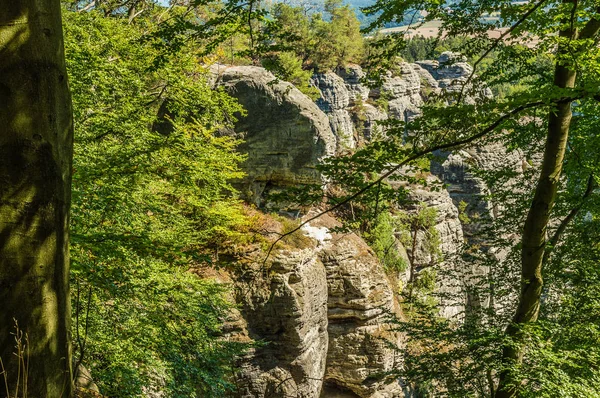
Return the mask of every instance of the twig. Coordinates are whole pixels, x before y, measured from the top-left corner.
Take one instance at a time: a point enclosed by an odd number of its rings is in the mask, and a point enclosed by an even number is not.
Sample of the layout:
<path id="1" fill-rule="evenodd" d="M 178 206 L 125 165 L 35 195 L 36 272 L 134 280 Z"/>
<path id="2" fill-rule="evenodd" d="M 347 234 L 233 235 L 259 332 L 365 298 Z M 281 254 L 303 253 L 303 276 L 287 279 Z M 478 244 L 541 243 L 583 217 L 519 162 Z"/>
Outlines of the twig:
<path id="1" fill-rule="evenodd" d="M 410 156 L 389 170 L 374 181 L 343 200 L 303 222 L 297 227 L 281 236 L 272 243 L 263 262 L 264 267 L 272 251 L 277 243 L 287 236 L 299 230 L 305 225 L 314 220 L 326 214 L 338 209 L 347 203 L 359 197 L 371 189 L 379 184 L 394 173 L 410 162 L 430 153 L 440 150 L 449 149 L 464 145 L 483 137 L 493 131 L 505 121 L 524 110 L 544 105 L 545 101 L 538 101 L 531 103 L 522 105 L 517 107 L 499 118 L 493 123 L 481 131 L 467 138 L 453 142 L 444 144 L 436 145 L 428 149 L 422 150 Z"/>
<path id="2" fill-rule="evenodd" d="M 477 60 L 473 65 L 472 72 L 462 86 L 460 94 L 457 101 L 458 105 L 462 100 L 464 95 L 464 91 L 466 87 L 470 82 L 474 76 L 478 65 L 482 62 L 484 58 L 488 56 L 494 49 L 498 47 L 501 42 L 520 25 L 532 14 L 544 4 L 548 0 L 540 0 L 528 11 L 514 24 L 505 32 L 497 38 L 494 42 Z"/>

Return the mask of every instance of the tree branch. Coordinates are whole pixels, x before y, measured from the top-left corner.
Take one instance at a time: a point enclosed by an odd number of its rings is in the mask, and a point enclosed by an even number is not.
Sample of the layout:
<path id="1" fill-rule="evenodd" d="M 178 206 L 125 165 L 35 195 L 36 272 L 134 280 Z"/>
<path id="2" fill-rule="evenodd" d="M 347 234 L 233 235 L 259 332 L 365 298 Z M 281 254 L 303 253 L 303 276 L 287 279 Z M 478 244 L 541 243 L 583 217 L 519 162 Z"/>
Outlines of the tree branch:
<path id="1" fill-rule="evenodd" d="M 583 195 L 579 204 L 569 212 L 569 213 L 561 222 L 549 241 L 544 253 L 543 260 L 542 260 L 544 265 L 547 264 L 551 254 L 561 238 L 570 222 L 574 219 L 584 205 L 585 201 L 593 192 L 595 184 L 594 174 L 590 174 L 587 183 L 587 187 L 585 192 Z"/>
<path id="2" fill-rule="evenodd" d="M 478 65 L 496 48 L 497 48 L 502 41 L 528 18 L 532 14 L 544 4 L 548 0 L 540 0 L 516 22 L 510 28 L 494 41 L 494 43 L 477 59 L 473 65 L 473 69 L 471 73 L 467 79 L 462 86 L 460 94 L 458 98 L 457 103 L 461 102 L 464 95 L 464 91 L 466 87 L 470 82 L 474 76 Z"/>
<path id="3" fill-rule="evenodd" d="M 455 148 L 470 143 L 483 137 L 498 128 L 502 123 L 521 112 L 527 109 L 533 108 L 545 104 L 544 100 L 521 105 L 500 117 L 493 123 L 478 133 L 464 139 L 448 143 L 433 146 L 428 149 L 421 150 L 410 156 L 383 174 L 376 180 L 362 188 L 358 191 L 334 205 L 303 222 L 292 230 L 282 235 L 272 243 L 263 262 L 264 266 L 276 244 L 287 236 L 300 230 L 303 226 L 316 219 L 339 208 L 364 194 L 379 184 L 394 173 L 410 162 L 435 151 Z"/>

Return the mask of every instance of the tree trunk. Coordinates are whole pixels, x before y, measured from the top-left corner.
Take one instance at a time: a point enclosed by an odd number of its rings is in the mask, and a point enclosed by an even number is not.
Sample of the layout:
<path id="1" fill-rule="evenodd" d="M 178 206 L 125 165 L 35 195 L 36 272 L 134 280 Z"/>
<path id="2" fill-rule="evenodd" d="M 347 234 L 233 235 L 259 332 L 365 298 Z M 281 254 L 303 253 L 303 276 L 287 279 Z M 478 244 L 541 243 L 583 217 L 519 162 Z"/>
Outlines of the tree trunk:
<path id="1" fill-rule="evenodd" d="M 69 258 L 68 253 L 68 236 L 72 151 L 72 114 L 65 67 L 59 0 L 0 0 L 0 301 L 2 308 L 0 315 L 0 357 L 6 370 L 12 395 L 20 382 L 19 395 L 23 396 L 25 379 L 27 379 L 27 396 L 53 398 L 72 396 L 70 341 L 70 309 L 68 291 Z M 25 350 L 28 371 L 20 373 L 15 353 L 14 320 L 28 337 L 28 346 Z M 6 393 L 2 382 L 0 396 Z"/>
<path id="2" fill-rule="evenodd" d="M 558 102 L 555 109 L 551 109 L 548 118 L 548 130 L 540 177 L 536 185 L 534 196 L 524 226 L 521 244 L 521 288 L 518 305 L 511 324 L 507 327 L 506 336 L 513 342 L 503 348 L 502 358 L 504 366 L 520 365 L 523 359 L 524 349 L 522 326 L 537 320 L 540 307 L 543 283 L 542 274 L 543 257 L 546 247 L 547 226 L 555 200 L 562 169 L 572 115 L 570 99 Z M 496 398 L 516 398 L 520 380 L 508 368 L 501 372 Z M 572 65 L 560 59 L 555 66 L 554 85 L 559 88 L 574 88 L 576 79 L 576 73 Z M 577 34 L 576 29 L 565 29 L 558 34 L 563 38 L 575 39 Z M 558 52 L 559 57 L 565 55 L 566 50 L 563 45 L 559 45 Z M 574 0 L 565 0 L 566 4 Z"/>

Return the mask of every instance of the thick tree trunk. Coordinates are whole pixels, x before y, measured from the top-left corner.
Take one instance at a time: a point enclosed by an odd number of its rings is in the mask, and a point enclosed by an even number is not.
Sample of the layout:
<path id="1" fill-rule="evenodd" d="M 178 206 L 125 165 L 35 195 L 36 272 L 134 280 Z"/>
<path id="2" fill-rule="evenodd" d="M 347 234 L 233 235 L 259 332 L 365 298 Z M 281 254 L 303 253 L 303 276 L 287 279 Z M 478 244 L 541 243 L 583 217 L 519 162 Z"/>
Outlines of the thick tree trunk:
<path id="1" fill-rule="evenodd" d="M 59 0 L 0 0 L 0 306 L 0 355 L 8 376 L 9 385 L 13 394 L 19 380 L 23 382 L 27 377 L 27 396 L 46 398 L 70 397 L 72 393 L 69 328 L 70 312 L 68 289 L 68 234 L 72 148 L 72 114 L 65 67 Z M 28 337 L 28 346 L 25 351 L 28 373 L 19 375 L 15 353 L 14 320 Z M 5 395 L 4 387 L 1 382 L 0 397 Z M 25 386 L 20 385 L 20 397 Z"/>

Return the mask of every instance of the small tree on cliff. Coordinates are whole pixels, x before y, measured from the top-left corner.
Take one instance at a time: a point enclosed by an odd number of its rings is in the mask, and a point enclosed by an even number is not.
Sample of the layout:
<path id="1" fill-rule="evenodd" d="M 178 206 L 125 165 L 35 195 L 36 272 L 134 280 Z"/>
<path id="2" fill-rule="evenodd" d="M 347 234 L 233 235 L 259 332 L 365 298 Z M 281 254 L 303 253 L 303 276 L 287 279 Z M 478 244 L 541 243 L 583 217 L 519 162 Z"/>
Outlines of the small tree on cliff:
<path id="1" fill-rule="evenodd" d="M 70 309 L 68 291 L 69 255 L 68 216 L 70 201 L 72 145 L 72 122 L 71 107 L 64 60 L 60 8 L 60 1 L 2 0 L 0 4 L 0 186 L 0 330 L 0 353 L 11 394 L 18 389 L 17 385 L 26 379 L 26 392 L 30 397 L 71 397 L 71 360 L 69 344 L 69 329 Z M 15 348 L 14 329 L 15 319 L 21 331 L 28 335 L 27 346 L 24 350 L 26 370 L 14 354 Z"/>

